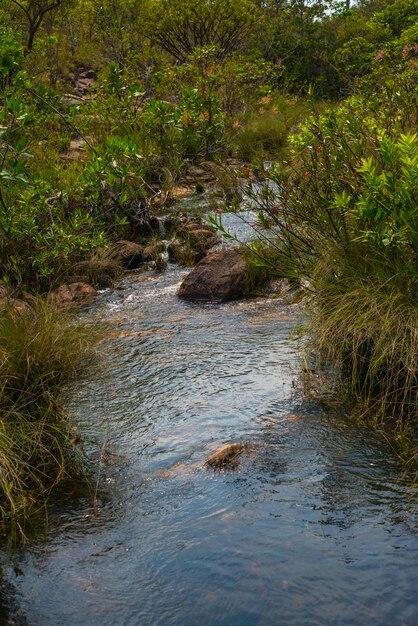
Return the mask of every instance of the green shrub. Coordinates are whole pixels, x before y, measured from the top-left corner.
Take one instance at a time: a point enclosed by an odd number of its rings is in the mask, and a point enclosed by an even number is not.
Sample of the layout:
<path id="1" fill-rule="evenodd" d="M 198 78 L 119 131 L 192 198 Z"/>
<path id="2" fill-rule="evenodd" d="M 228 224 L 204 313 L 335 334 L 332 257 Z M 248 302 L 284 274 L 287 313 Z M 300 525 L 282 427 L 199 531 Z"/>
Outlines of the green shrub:
<path id="1" fill-rule="evenodd" d="M 11 31 L 0 29 L 0 92 L 4 91 L 10 84 L 17 72 L 18 72 L 22 69 L 24 57 L 22 48 L 15 34 L 10 32 Z"/>
<path id="2" fill-rule="evenodd" d="M 3 213 L 0 219 L 0 225 L 3 231 L 0 235 L 0 270 L 2 278 L 14 287 L 22 288 L 32 291 L 45 291 L 52 284 L 70 272 L 74 264 L 88 257 L 106 244 L 107 240 L 103 226 L 87 211 L 81 208 L 73 210 L 68 216 L 68 199 L 62 195 L 49 196 L 48 189 L 38 188 L 38 182 L 34 181 L 33 186 L 28 186 L 14 203 L 9 205 L 7 214 Z"/>
<path id="3" fill-rule="evenodd" d="M 181 94 L 181 98 L 176 106 L 160 100 L 151 100 L 145 105 L 143 115 L 144 128 L 153 140 L 154 147 L 166 162 L 170 155 L 180 154 L 184 159 L 194 160 L 211 157 L 217 152 L 225 150 L 225 115 L 220 106 L 217 96 L 211 92 L 204 95 L 194 88 L 184 88 Z"/>

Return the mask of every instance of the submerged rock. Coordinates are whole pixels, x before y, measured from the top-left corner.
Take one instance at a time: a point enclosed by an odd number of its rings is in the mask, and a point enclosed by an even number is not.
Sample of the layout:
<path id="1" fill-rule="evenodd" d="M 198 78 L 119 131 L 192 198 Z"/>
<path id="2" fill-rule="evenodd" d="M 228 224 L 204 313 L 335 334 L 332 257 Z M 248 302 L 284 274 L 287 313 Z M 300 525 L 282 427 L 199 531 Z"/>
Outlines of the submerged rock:
<path id="1" fill-rule="evenodd" d="M 245 273 L 246 269 L 244 260 L 239 253 L 233 250 L 213 252 L 200 261 L 185 279 L 181 285 L 178 294 L 179 299 L 198 301 L 216 301 L 225 302 L 241 298 L 244 294 L 245 286 Z"/>
<path id="2" fill-rule="evenodd" d="M 238 462 L 238 458 L 241 453 L 245 450 L 245 444 L 239 443 L 231 443 L 223 446 L 214 452 L 206 461 L 206 465 L 207 465 L 213 468 L 221 468 L 229 466 L 235 466 Z"/>

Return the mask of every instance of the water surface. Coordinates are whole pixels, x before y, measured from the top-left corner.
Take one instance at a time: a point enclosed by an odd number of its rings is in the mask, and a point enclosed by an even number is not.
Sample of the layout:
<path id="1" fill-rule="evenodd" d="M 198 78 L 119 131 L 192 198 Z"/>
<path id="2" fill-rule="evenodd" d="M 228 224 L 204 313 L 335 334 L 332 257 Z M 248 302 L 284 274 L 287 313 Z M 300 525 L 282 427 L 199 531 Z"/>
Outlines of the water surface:
<path id="1" fill-rule="evenodd" d="M 277 298 L 218 305 L 194 305 L 177 301 L 176 292 L 186 271 L 171 267 L 164 275 L 138 274 L 125 279 L 115 291 L 104 293 L 88 315 L 109 321 L 105 364 L 92 380 L 71 393 L 71 409 L 82 426 L 89 454 L 101 457 L 99 480 L 104 486 L 93 510 L 91 497 L 77 496 L 58 502 L 51 510 L 47 537 L 34 542 L 18 559 L 19 570 L 8 569 L 18 604 L 31 625 L 252 626 L 387 625 L 412 626 L 418 623 L 417 573 L 418 544 L 414 522 L 414 492 L 393 451 L 378 434 L 354 424 L 344 415 L 330 415 L 303 402 L 298 389 L 297 343 L 290 338 L 297 310 Z M 246 440 L 251 446 L 236 470 L 219 472 L 205 467 L 204 460 L 219 444 Z"/>

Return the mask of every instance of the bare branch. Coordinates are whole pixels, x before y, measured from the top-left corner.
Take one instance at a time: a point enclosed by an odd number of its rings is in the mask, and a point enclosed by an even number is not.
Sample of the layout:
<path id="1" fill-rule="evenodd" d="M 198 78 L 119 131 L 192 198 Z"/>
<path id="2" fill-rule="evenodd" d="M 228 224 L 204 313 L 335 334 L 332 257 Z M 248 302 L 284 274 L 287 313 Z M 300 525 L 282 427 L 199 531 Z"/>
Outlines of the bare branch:
<path id="1" fill-rule="evenodd" d="M 32 50 L 35 36 L 42 23 L 43 20 L 46 14 L 62 5 L 62 0 L 56 0 L 50 4 L 47 3 L 43 5 L 39 6 L 32 0 L 30 0 L 26 6 L 18 0 L 11 0 L 26 16 L 28 23 L 28 38 L 26 46 L 25 54 L 29 54 Z"/>

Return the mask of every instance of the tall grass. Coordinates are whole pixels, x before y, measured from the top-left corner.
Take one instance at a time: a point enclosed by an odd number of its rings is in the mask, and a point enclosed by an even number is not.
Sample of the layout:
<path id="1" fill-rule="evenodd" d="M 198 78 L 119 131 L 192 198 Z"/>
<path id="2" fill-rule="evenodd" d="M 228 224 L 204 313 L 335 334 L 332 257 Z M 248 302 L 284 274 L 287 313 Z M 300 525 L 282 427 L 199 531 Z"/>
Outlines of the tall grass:
<path id="1" fill-rule="evenodd" d="M 289 133 L 308 111 L 307 101 L 299 100 L 288 101 L 283 97 L 276 96 L 275 101 L 266 103 L 267 108 L 261 107 L 258 113 L 250 113 L 243 121 L 233 140 L 237 157 L 248 162 L 259 162 L 273 158 L 277 159 L 280 152 L 286 145 Z"/>
<path id="2" fill-rule="evenodd" d="M 91 328 L 74 322 L 69 314 L 43 301 L 37 301 L 33 308 L 28 307 L 19 311 L 9 310 L 0 317 L 0 510 L 3 528 L 12 528 L 23 537 L 26 523 L 32 513 L 45 507 L 51 490 L 64 479 L 80 476 L 80 465 L 74 448 L 75 432 L 59 403 L 59 389 L 63 384 L 79 379 L 91 362 L 98 333 Z"/>
<path id="3" fill-rule="evenodd" d="M 379 279 L 374 272 L 361 273 L 364 266 L 360 258 L 352 255 L 339 260 L 340 274 L 337 279 L 330 268 L 335 268 L 338 253 L 334 253 L 333 258 L 323 259 L 316 265 L 311 284 L 314 289 L 310 319 L 307 328 L 308 334 L 312 339 L 319 365 L 331 363 L 337 375 L 337 389 L 354 409 L 356 413 L 371 418 L 376 425 L 388 420 L 398 425 L 407 422 L 413 426 L 417 416 L 418 370 L 418 310 L 416 296 L 396 274 Z"/>

